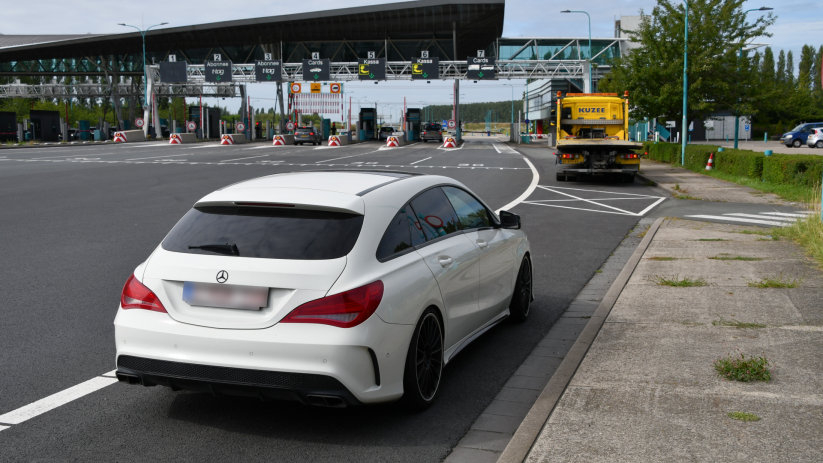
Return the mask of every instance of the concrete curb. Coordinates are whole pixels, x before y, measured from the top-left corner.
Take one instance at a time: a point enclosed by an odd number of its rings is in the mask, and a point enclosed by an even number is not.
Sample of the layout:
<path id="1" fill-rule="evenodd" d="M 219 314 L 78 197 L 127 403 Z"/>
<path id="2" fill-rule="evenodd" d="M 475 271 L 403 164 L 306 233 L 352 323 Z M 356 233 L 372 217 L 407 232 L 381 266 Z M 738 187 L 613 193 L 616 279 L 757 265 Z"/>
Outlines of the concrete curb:
<path id="1" fill-rule="evenodd" d="M 608 315 L 653 239 L 664 219 L 660 217 L 652 224 L 643 239 L 605 295 L 587 324 L 535 402 L 498 459 L 498 463 L 519 463 L 524 461 L 547 421 L 598 334 Z"/>

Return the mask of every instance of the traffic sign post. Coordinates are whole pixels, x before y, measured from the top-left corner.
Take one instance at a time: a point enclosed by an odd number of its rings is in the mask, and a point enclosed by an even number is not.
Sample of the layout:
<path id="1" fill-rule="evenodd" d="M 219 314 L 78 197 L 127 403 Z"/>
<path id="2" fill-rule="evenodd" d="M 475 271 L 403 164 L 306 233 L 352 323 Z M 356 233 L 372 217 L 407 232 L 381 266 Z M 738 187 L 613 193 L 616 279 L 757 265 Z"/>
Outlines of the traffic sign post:
<path id="1" fill-rule="evenodd" d="M 281 61 L 269 60 L 267 61 L 256 61 L 255 66 L 255 80 L 258 82 L 278 82 L 282 81 Z"/>
<path id="2" fill-rule="evenodd" d="M 187 130 L 191 132 L 193 132 L 196 130 L 197 126 L 196 122 L 192 121 L 188 121 L 187 124 Z"/>
<path id="3" fill-rule="evenodd" d="M 439 79 L 439 57 L 428 57 L 426 58 L 416 58 L 412 60 L 412 80 L 432 80 Z"/>
<path id="4" fill-rule="evenodd" d="M 187 63 L 184 61 L 179 62 L 173 61 L 165 61 L 160 63 L 159 67 L 160 81 L 164 83 L 183 83 L 187 82 Z"/>
<path id="5" fill-rule="evenodd" d="M 232 63 L 229 61 L 206 61 L 204 66 L 205 82 L 210 83 L 226 83 L 232 81 Z"/>
<path id="6" fill-rule="evenodd" d="M 495 58 L 475 57 L 467 57 L 467 79 L 476 80 L 492 80 L 496 78 L 495 69 Z"/>
<path id="7" fill-rule="evenodd" d="M 304 59 L 302 62 L 303 80 L 308 81 L 326 81 L 330 80 L 330 59 Z"/>
<path id="8" fill-rule="evenodd" d="M 335 94 L 337 94 L 341 93 L 342 85 L 339 83 L 331 83 L 329 86 L 330 93 Z"/>
<path id="9" fill-rule="evenodd" d="M 237 122 L 236 124 L 236 128 L 237 132 L 244 132 L 246 128 L 244 123 L 240 122 Z"/>
<path id="10" fill-rule="evenodd" d="M 291 93 L 301 93 L 302 89 L 302 85 L 300 83 L 294 82 L 290 84 L 290 89 Z"/>
<path id="11" fill-rule="evenodd" d="M 455 129 L 456 127 L 456 121 L 454 120 L 448 120 L 447 125 L 448 128 L 451 129 Z"/>
<path id="12" fill-rule="evenodd" d="M 138 128 L 142 128 L 144 125 L 144 120 L 141 118 L 137 118 L 135 121 L 135 126 Z"/>
<path id="13" fill-rule="evenodd" d="M 386 62 L 385 58 L 376 58 L 374 59 L 358 59 L 358 76 L 359 80 L 386 80 Z"/>
<path id="14" fill-rule="evenodd" d="M 286 128 L 287 130 L 292 131 L 294 130 L 295 126 L 294 122 L 290 121 L 288 123 L 287 121 Z"/>

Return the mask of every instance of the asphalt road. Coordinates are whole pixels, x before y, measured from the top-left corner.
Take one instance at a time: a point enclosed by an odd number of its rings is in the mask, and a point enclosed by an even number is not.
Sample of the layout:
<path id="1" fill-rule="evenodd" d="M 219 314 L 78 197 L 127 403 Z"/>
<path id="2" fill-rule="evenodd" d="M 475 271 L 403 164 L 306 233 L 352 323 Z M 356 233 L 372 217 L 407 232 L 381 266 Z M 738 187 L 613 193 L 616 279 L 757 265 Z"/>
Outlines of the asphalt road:
<path id="1" fill-rule="evenodd" d="M 448 151 L 422 142 L 390 151 L 373 142 L 336 148 L 301 146 L 272 147 L 268 144 L 219 146 L 215 143 L 175 146 L 159 143 L 57 147 L 0 150 L 0 252 L 4 264 L 0 268 L 0 416 L 114 369 L 113 320 L 122 286 L 137 264 L 144 260 L 182 214 L 202 195 L 236 181 L 283 171 L 336 168 L 385 169 L 444 174 L 464 182 L 496 209 L 518 198 L 530 185 L 534 175 L 521 153 L 492 138 L 469 138 L 461 149 Z M 639 219 L 664 203 L 660 191 L 640 183 L 624 184 L 601 180 L 558 184 L 554 178 L 554 157 L 546 149 L 522 148 L 539 173 L 539 185 L 526 200 L 511 210 L 521 215 L 532 246 L 535 269 L 535 302 L 527 324 L 504 323 L 480 338 L 448 365 L 438 402 L 426 412 L 411 414 L 391 404 L 342 410 L 311 408 L 289 403 L 265 403 L 255 400 L 113 384 L 22 423 L 0 428 L 0 460 L 113 460 L 440 461 L 445 457 L 570 302 Z"/>

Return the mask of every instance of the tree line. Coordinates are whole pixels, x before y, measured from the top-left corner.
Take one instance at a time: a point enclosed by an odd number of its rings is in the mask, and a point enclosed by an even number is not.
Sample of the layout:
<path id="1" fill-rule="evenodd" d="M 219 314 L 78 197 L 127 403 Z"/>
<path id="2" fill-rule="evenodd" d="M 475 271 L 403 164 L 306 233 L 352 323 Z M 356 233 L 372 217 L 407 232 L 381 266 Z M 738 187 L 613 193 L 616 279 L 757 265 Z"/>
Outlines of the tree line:
<path id="1" fill-rule="evenodd" d="M 780 50 L 776 55 L 770 47 L 761 48 L 755 44 L 758 37 L 771 37 L 768 29 L 777 19 L 771 12 L 743 9 L 744 0 L 689 0 L 687 69 L 688 81 L 688 121 L 702 121 L 712 114 L 728 111 L 735 115 L 752 116 L 754 137 L 760 137 L 765 131 L 774 138 L 803 121 L 823 120 L 823 89 L 820 75 L 823 46 L 804 45 L 796 68 L 792 52 Z M 685 12 L 682 1 L 658 0 L 650 15 L 644 15 L 638 30 L 625 32 L 639 46 L 612 62 L 611 72 L 597 84 L 600 91 L 619 92 L 629 90 L 634 119 L 654 118 L 679 121 L 682 115 Z"/>

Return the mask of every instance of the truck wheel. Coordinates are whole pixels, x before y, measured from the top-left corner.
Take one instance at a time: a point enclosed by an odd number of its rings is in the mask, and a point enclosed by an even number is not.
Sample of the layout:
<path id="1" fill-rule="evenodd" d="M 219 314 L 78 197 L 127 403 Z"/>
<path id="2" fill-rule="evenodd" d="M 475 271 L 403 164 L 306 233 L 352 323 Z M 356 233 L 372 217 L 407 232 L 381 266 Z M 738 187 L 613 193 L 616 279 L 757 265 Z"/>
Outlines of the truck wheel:
<path id="1" fill-rule="evenodd" d="M 566 181 L 567 177 L 564 175 L 560 173 L 556 173 L 556 180 L 560 182 L 565 181 Z"/>
<path id="2" fill-rule="evenodd" d="M 624 174 L 623 178 L 623 182 L 626 183 L 634 183 L 635 178 L 635 174 L 631 173 L 629 174 Z"/>
<path id="3" fill-rule="evenodd" d="M 796 139 L 792 142 L 792 146 L 796 148 L 799 148 L 801 145 L 801 141 L 798 139 Z"/>

